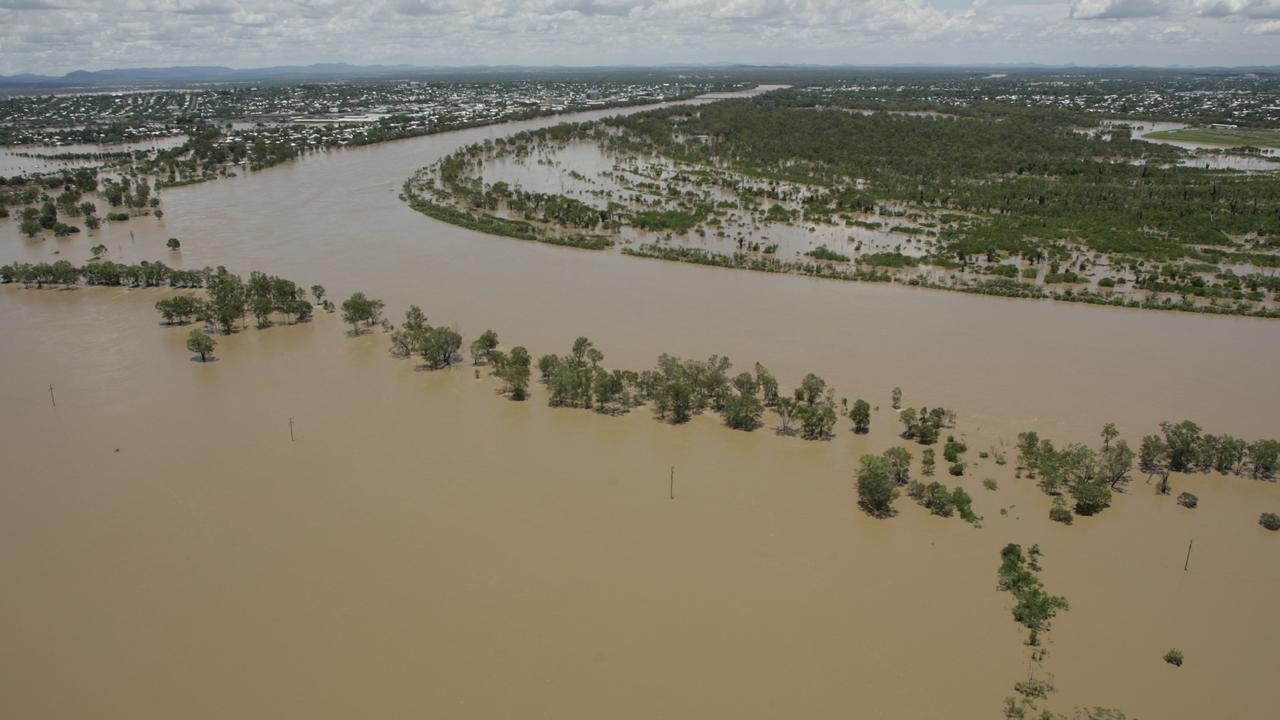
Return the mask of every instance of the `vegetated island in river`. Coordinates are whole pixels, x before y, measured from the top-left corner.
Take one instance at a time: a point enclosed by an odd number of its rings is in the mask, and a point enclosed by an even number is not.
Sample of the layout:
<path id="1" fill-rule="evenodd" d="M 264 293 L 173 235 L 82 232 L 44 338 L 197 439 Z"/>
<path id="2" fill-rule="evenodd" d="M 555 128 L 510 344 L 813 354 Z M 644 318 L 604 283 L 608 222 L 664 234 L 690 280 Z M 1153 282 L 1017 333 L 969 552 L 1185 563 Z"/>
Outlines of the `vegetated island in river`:
<path id="1" fill-rule="evenodd" d="M 993 104 L 910 111 L 871 110 L 837 88 L 817 87 L 561 125 L 467 146 L 418 172 L 403 184 L 402 198 L 415 209 L 440 220 L 494 234 L 598 250 L 620 245 L 626 255 L 730 268 L 907 285 L 1020 298 L 1044 298 L 1126 307 L 1280 318 L 1280 171 L 1216 170 L 1201 166 L 1187 150 L 1132 138 L 1130 130 L 1072 110 Z"/>

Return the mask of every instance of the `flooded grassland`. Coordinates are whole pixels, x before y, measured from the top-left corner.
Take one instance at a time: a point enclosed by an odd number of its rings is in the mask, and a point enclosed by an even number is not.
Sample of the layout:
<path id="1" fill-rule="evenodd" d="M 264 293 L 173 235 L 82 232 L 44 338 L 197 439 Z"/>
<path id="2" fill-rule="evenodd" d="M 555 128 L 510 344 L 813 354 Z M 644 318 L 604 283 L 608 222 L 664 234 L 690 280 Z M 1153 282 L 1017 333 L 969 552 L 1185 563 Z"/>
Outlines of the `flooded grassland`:
<path id="1" fill-rule="evenodd" d="M 640 409 L 622 417 L 547 407 L 541 386 L 527 403 L 508 402 L 468 367 L 429 373 L 389 357 L 384 333 L 348 338 L 336 317 L 219 337 L 215 363 L 190 362 L 182 329 L 157 326 L 156 290 L 0 288 L 0 438 L 0 567 L 8 589 L 0 597 L 7 641 L 0 653 L 0 711 L 16 717 L 160 717 L 430 715 L 457 717 L 776 717 L 780 715 L 992 718 L 1028 667 L 1024 637 L 994 579 L 1004 543 L 1041 544 L 1046 588 L 1072 603 L 1055 621 L 1044 669 L 1058 687 L 1047 706 L 1110 705 L 1139 718 L 1260 717 L 1268 711 L 1270 657 L 1280 637 L 1270 606 L 1280 583 L 1277 538 L 1257 525 L 1258 512 L 1277 509 L 1277 485 L 1241 477 L 1175 476 L 1175 488 L 1201 497 L 1194 511 L 1156 494 L 1140 472 L 1110 510 L 1067 527 L 1048 522 L 1048 497 L 977 451 L 1010 448 L 1018 431 L 1094 444 L 1101 423 L 1116 422 L 1130 443 L 1165 419 L 1194 418 L 1208 430 L 1254 438 L 1275 436 L 1277 328 L 1267 320 L 1160 313 L 965 295 L 668 264 L 484 236 L 413 213 L 397 197 L 403 177 L 467 144 L 554 121 L 542 120 L 323 154 L 244 177 L 165 191 L 165 215 L 109 224 L 89 236 L 31 241 L 0 220 L 0 261 L 86 260 L 99 242 L 117 262 L 162 259 L 174 267 L 257 269 L 327 286 L 338 299 L 358 289 L 386 300 L 392 318 L 418 302 L 434 322 L 457 323 L 468 340 L 487 327 L 536 354 L 563 351 L 577 335 L 591 336 L 613 366 L 647 368 L 658 353 L 764 362 L 789 386 L 807 371 L 822 374 L 842 395 L 878 404 L 869 436 L 853 436 L 844 418 L 828 443 L 730 431 L 711 414 L 674 428 Z M 852 477 L 859 456 L 900 443 L 887 391 L 902 385 L 907 404 L 954 407 L 974 464 L 962 479 L 984 527 L 932 516 L 903 497 L 896 518 L 875 521 L 857 509 Z M 1172 646 L 1187 654 L 1181 669 L 1159 659 Z M 166 253 L 166 238 L 181 237 L 182 251 Z"/>
<path id="2" fill-rule="evenodd" d="M 405 200 L 422 213 L 460 225 L 524 239 L 602 249 L 617 245 L 623 254 L 706 265 L 853 280 L 888 282 L 1003 296 L 1057 299 L 1120 306 L 1271 316 L 1277 313 L 1275 231 L 1264 216 L 1227 220 L 1242 204 L 1275 201 L 1262 179 L 1280 171 L 1268 157 L 1201 151 L 1195 154 L 1152 142 L 1135 142 L 1147 127 L 1103 123 L 1094 128 L 1014 129 L 1011 144 L 1027 143 L 1032 149 L 1009 150 L 999 161 L 979 160 L 987 146 L 965 147 L 961 125 L 1002 137 L 990 127 L 1008 123 L 923 113 L 881 113 L 782 108 L 759 101 L 714 114 L 715 106 L 654 113 L 629 120 L 567 125 L 476 143 L 419 170 L 404 187 Z M 795 147 L 818 157 L 781 159 L 778 147 L 755 151 L 757 144 L 783 145 L 761 137 L 760 124 L 809 121 L 817 112 L 828 118 L 811 129 L 827 138 Z M 863 154 L 885 151 L 867 137 L 879 133 L 902 148 L 887 155 L 891 171 L 867 163 Z M 1145 187 L 1144 206 L 1117 212 L 1119 189 Z M 1216 198 L 1241 192 L 1252 198 L 1202 211 L 1188 204 Z M 931 138 L 932 147 L 915 149 L 901 137 Z M 1108 180 L 1080 181 L 1095 172 Z M 1218 227 L 1201 222 L 1212 214 Z"/>

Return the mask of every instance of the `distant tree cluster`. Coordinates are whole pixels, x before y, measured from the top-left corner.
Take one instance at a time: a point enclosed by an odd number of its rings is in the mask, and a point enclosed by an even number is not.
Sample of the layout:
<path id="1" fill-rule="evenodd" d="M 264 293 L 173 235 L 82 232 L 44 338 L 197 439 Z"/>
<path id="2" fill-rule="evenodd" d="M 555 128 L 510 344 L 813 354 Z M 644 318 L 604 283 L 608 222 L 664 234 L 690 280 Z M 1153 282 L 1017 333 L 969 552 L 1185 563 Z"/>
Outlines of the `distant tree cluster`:
<path id="1" fill-rule="evenodd" d="M 1072 444 L 1060 449 L 1031 430 L 1018 435 L 1019 473 L 1038 480 L 1041 488 L 1055 499 L 1050 514 L 1051 519 L 1069 524 L 1074 517 L 1061 495 L 1068 494 L 1074 501 L 1074 512 L 1083 515 L 1096 514 L 1110 505 L 1113 491 L 1126 481 L 1135 467 L 1150 475 L 1159 475 L 1161 479 L 1157 487 L 1161 493 L 1169 493 L 1169 472 L 1216 471 L 1222 473 L 1242 474 L 1247 471 L 1256 479 L 1271 479 L 1280 465 L 1280 440 L 1259 440 L 1252 443 L 1227 435 L 1202 434 L 1199 426 L 1190 421 L 1161 423 L 1161 434 L 1144 436 L 1138 451 L 1134 452 L 1111 423 L 1103 427 L 1101 448 L 1096 450 L 1080 444 Z M 1191 493 L 1183 493 L 1177 501 L 1185 507 L 1194 508 L 1199 500 Z"/>
<path id="2" fill-rule="evenodd" d="M 313 307 L 305 298 L 305 291 L 292 281 L 253 271 L 247 284 L 241 277 L 219 267 L 204 279 L 207 297 L 203 300 L 189 296 L 177 296 L 158 301 L 155 306 L 167 323 L 186 322 L 192 317 L 218 327 L 225 335 L 234 332 L 237 323 L 250 313 L 255 316 L 259 328 L 270 327 L 273 316 L 283 316 L 293 322 L 305 322 L 311 318 Z"/>
<path id="3" fill-rule="evenodd" d="M 900 411 L 899 418 L 904 427 L 902 436 L 907 439 L 913 439 L 922 444 L 927 445 L 936 442 L 941 429 L 954 427 L 956 420 L 956 415 L 953 411 L 939 407 L 931 408 L 923 407 L 918 410 L 911 408 Z"/>
<path id="4" fill-rule="evenodd" d="M 932 513 L 944 517 L 949 517 L 955 512 L 965 521 L 974 524 L 979 523 L 981 519 L 973 512 L 971 505 L 972 499 L 962 487 L 958 486 L 950 489 L 938 482 L 925 483 L 913 481 L 908 484 L 907 494 Z"/>
<path id="5" fill-rule="evenodd" d="M 817 440 L 830 437 L 841 410 L 837 410 L 833 391 L 823 379 L 813 374 L 806 375 L 790 395 L 780 393 L 778 380 L 758 362 L 752 372 L 731 373 L 732 364 L 727 357 L 713 356 L 704 361 L 661 355 L 654 369 L 639 372 L 604 367 L 604 354 L 587 337 L 579 337 L 565 355 L 547 354 L 539 357 L 535 365 L 551 406 L 593 409 L 603 413 L 618 414 L 647 403 L 659 418 L 675 424 L 685 423 L 695 415 L 708 411 L 718 413 L 729 428 L 748 431 L 761 427 L 766 410 L 771 410 L 779 417 L 781 434 L 799 433 L 804 439 Z M 454 328 L 430 325 L 420 307 L 411 306 L 399 328 L 391 328 L 391 353 L 397 356 L 421 355 L 427 368 L 445 368 L 458 360 L 463 336 Z M 524 348 L 513 348 L 509 354 L 500 350 L 497 333 L 486 331 L 467 346 L 474 364 L 490 364 L 493 374 L 504 382 L 504 392 L 519 401 L 526 398 L 533 364 Z M 357 292 L 341 304 L 344 318 L 357 333 L 379 322 L 384 303 Z M 856 432 L 866 432 L 870 424 L 870 405 L 858 399 L 850 413 Z"/>
<path id="6" fill-rule="evenodd" d="M 1222 474 L 1249 474 L 1256 479 L 1272 479 L 1280 467 L 1280 441 L 1268 439 L 1251 442 L 1225 434 L 1218 435 L 1202 433 L 1201 428 L 1192 421 L 1186 420 L 1177 423 L 1165 422 L 1160 424 L 1161 434 L 1144 436 L 1139 451 L 1139 465 L 1144 472 L 1153 475 L 1160 474 L 1167 482 L 1168 472 L 1215 471 Z"/>

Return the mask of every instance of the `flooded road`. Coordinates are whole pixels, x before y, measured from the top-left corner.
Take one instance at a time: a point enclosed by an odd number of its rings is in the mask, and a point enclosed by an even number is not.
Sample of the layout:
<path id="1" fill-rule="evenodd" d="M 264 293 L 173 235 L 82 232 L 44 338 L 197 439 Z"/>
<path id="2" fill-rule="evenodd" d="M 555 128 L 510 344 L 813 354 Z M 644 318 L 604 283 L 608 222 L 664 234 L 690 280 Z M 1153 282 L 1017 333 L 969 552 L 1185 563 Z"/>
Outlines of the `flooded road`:
<path id="1" fill-rule="evenodd" d="M 1012 300 L 667 264 L 489 237 L 436 222 L 406 208 L 396 196 L 407 175 L 463 144 L 549 122 L 544 119 L 318 155 L 244 178 L 164 191 L 165 219 L 141 218 L 72 239 L 28 241 L 0 220 L 0 262 L 86 258 L 97 240 L 117 259 L 264 270 L 344 296 L 358 289 L 385 300 L 396 319 L 412 301 L 436 323 L 457 323 L 468 340 L 488 326 L 534 353 L 563 352 L 577 335 L 590 335 L 612 366 L 647 368 L 659 352 L 765 362 L 789 387 L 810 370 L 835 383 L 837 394 L 887 407 L 890 388 L 901 385 L 907 404 L 955 408 L 976 466 L 962 481 L 986 527 L 932 517 L 903 497 L 898 518 L 875 522 L 856 508 L 851 476 L 859 455 L 897 443 L 891 412 L 877 411 L 870 435 L 816 443 L 727 430 L 710 416 L 673 429 L 639 411 L 622 418 L 547 408 L 540 387 L 528 403 L 507 402 L 468 368 L 427 374 L 388 357 L 384 334 L 347 338 L 336 318 L 218 338 L 215 363 L 191 363 L 181 329 L 158 327 L 154 291 L 0 289 L 0 458 L 0 575 L 4 644 L 0 649 L 0 716 L 30 718 L 404 717 L 993 717 L 1026 669 L 1025 636 L 994 583 L 1001 545 L 1041 543 L 1046 587 L 1073 605 L 1055 621 L 1047 666 L 1059 689 L 1049 706 L 1108 705 L 1142 718 L 1262 717 L 1269 711 L 1280 544 L 1255 523 L 1262 510 L 1280 511 L 1277 485 L 1215 476 L 1174 481 L 1202 499 L 1194 512 L 1153 494 L 1142 478 L 1104 514 L 1066 527 L 1047 522 L 1048 498 L 977 453 L 1032 427 L 1057 441 L 1094 441 L 1102 422 L 1115 421 L 1132 444 L 1161 420 L 1192 417 L 1208 430 L 1257 438 L 1278 433 L 1280 323 Z M 1159 660 L 1173 646 L 1188 656 L 1181 670 Z M 1196 540 L 1190 573 L 1181 569 L 1189 539 Z M 183 252 L 163 250 L 175 235 Z"/>

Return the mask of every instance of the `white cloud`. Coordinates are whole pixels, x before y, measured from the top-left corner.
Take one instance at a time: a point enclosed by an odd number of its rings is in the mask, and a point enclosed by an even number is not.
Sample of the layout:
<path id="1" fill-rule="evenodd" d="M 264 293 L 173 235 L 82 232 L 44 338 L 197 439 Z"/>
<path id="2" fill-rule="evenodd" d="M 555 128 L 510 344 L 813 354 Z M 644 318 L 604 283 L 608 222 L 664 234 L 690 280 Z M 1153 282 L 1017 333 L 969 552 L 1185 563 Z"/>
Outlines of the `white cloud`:
<path id="1" fill-rule="evenodd" d="M 1280 0 L 1192 0 L 1192 9 L 1195 14 L 1206 17 L 1223 17 L 1236 16 L 1252 19 L 1280 19 Z"/>
<path id="2" fill-rule="evenodd" d="M 0 0 L 0 10 L 45 10 L 62 9 L 70 6 L 68 3 L 60 2 L 56 0 Z"/>
<path id="3" fill-rule="evenodd" d="M 1168 0 L 1073 0 L 1070 9 L 1070 17 L 1081 20 L 1161 17 L 1167 15 L 1171 9 Z"/>
<path id="4" fill-rule="evenodd" d="M 1245 32 L 1254 35 L 1280 35 L 1280 20 L 1273 20 L 1250 25 Z"/>
<path id="5" fill-rule="evenodd" d="M 1262 64 L 1274 61 L 1268 21 L 1279 17 L 1280 0 L 697 0 L 235 0 L 0 0 L 0 73 L 32 71 L 58 74 L 72 69 L 169 64 L 221 64 L 241 67 L 316 62 L 447 64 L 651 64 L 672 62 L 819 63 L 845 64 L 1023 62 L 1099 64 L 1103 63 Z M 1194 56 L 1179 52 L 1179 47 L 1194 48 Z"/>

